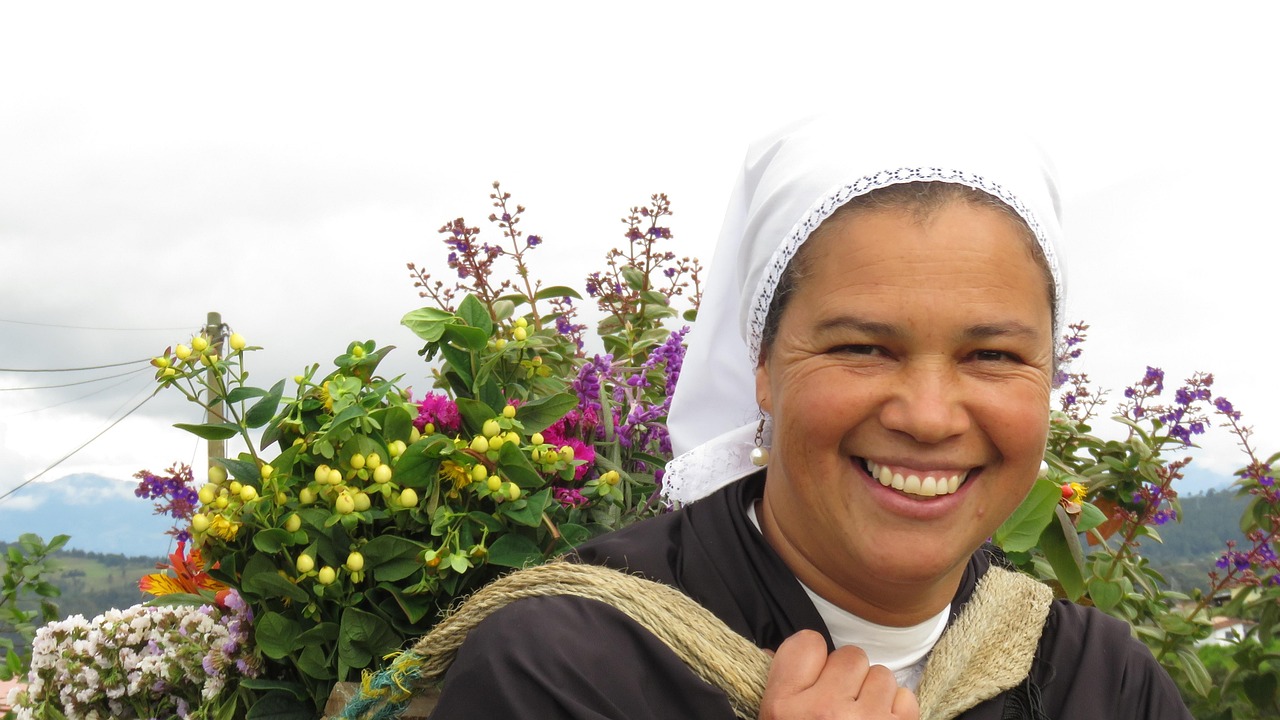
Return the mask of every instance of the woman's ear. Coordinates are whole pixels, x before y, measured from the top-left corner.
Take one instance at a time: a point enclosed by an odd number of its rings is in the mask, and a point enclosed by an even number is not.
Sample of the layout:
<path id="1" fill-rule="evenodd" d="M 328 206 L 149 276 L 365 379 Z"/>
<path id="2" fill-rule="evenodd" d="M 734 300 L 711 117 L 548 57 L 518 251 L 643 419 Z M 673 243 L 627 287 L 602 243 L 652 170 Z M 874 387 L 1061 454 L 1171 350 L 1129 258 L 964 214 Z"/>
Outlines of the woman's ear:
<path id="1" fill-rule="evenodd" d="M 761 410 L 767 413 L 772 414 L 770 394 L 770 380 L 767 359 L 763 350 L 755 372 L 755 379 L 757 403 Z"/>

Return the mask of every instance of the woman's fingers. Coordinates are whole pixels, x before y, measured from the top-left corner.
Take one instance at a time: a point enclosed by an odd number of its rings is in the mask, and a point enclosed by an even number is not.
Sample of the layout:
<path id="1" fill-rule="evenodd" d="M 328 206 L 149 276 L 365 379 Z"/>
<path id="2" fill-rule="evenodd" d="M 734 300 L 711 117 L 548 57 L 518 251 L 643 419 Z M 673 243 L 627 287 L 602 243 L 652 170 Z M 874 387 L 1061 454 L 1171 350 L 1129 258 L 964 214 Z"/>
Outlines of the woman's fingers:
<path id="1" fill-rule="evenodd" d="M 771 663 L 766 685 L 766 696 L 772 688 L 777 696 L 788 697 L 810 689 L 820 676 L 827 661 L 826 643 L 821 634 L 811 630 L 803 630 L 788 638 L 780 645 Z"/>
<path id="2" fill-rule="evenodd" d="M 865 654 L 859 647 L 847 646 L 828 654 L 825 640 L 815 631 L 802 631 L 784 641 L 775 654 L 770 670 L 761 707 L 760 720 L 800 720 L 820 717 L 825 718 L 918 720 L 919 712 L 915 697 L 908 689 L 898 687 L 892 672 L 883 666 L 871 666 Z"/>

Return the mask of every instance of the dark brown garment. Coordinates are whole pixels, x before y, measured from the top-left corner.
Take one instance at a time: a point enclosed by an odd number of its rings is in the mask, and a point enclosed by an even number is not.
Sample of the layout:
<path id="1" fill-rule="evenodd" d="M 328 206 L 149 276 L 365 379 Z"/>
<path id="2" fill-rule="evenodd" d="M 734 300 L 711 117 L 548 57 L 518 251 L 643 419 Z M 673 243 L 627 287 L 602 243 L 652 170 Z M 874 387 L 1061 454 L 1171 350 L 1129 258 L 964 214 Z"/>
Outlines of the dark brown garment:
<path id="1" fill-rule="evenodd" d="M 481 718 L 664 720 L 676 718 L 728 720 L 734 717 L 725 695 L 696 676 L 667 647 L 620 611 L 595 601 L 571 597 L 524 599 L 504 608 L 480 624 L 464 644 L 446 678 L 434 719 Z M 764 479 L 760 472 L 683 509 L 593 540 L 578 550 L 579 560 L 627 570 L 679 588 L 759 647 L 773 649 L 800 629 L 815 629 L 831 642 L 825 625 L 798 581 L 750 522 L 744 510 L 761 496 Z M 1144 645 L 1130 636 L 1128 625 L 1095 610 L 1058 600 L 1051 609 L 1028 682 L 962 713 L 964 720 L 996 720 L 1045 717 L 1060 720 L 1190 718 L 1177 689 Z M 991 564 L 991 553 L 980 549 L 970 560 L 951 607 L 954 620 Z"/>

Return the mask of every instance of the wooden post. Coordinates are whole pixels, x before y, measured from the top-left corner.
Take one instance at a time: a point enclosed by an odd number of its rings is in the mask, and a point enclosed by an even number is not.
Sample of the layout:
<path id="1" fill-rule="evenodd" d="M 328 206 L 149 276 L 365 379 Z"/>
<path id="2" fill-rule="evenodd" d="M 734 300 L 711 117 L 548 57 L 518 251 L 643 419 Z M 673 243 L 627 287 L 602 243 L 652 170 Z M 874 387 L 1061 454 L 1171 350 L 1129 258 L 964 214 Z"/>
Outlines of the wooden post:
<path id="1" fill-rule="evenodd" d="M 220 358 L 222 357 L 223 342 L 225 332 L 220 313 L 216 312 L 208 312 L 205 331 L 210 343 L 210 352 Z M 207 440 L 208 465 L 212 467 L 215 459 L 226 458 L 225 440 Z M 206 419 L 206 423 L 218 423 L 225 422 L 222 412 L 222 402 L 216 402 L 211 392 L 208 398 L 210 402 Z M 208 370 L 210 385 L 214 385 L 214 375 L 216 371 L 213 365 Z"/>

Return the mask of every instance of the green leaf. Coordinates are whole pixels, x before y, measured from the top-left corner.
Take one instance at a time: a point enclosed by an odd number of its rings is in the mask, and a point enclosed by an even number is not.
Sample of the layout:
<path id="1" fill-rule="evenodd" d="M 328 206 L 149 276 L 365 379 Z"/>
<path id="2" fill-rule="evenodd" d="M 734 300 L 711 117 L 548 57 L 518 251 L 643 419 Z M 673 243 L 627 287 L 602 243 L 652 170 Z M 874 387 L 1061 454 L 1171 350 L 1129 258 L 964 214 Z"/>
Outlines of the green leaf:
<path id="1" fill-rule="evenodd" d="M 375 658 L 380 658 L 397 649 L 400 644 L 400 638 L 386 622 L 377 616 L 353 607 L 348 607 L 342 612 L 340 633 L 338 640 L 338 653 L 340 663 L 350 668 L 363 669 L 373 665 Z"/>
<path id="2" fill-rule="evenodd" d="M 515 522 L 531 527 L 537 527 L 541 522 L 542 515 L 550 498 L 551 489 L 548 488 L 530 495 L 526 499 L 526 504 L 523 508 L 513 509 L 508 505 L 502 506 L 502 513 Z"/>
<path id="3" fill-rule="evenodd" d="M 1245 694 L 1256 708 L 1276 708 L 1277 696 L 1277 676 L 1271 672 L 1249 673 L 1243 679 L 1242 684 Z"/>
<path id="4" fill-rule="evenodd" d="M 1096 607 L 1104 611 L 1109 611 L 1114 608 L 1123 600 L 1124 588 L 1120 582 L 1093 576 L 1088 583 L 1088 592 Z"/>
<path id="5" fill-rule="evenodd" d="M 1213 682 L 1208 671 L 1192 647 L 1185 646 L 1177 648 L 1177 654 L 1189 682 L 1195 691 L 1202 696 L 1207 696 L 1213 686 Z"/>
<path id="6" fill-rule="evenodd" d="M 410 623 L 416 624 L 433 611 L 435 607 L 430 595 L 411 595 L 390 584 L 384 584 L 379 586 L 391 594 L 403 614 Z"/>
<path id="7" fill-rule="evenodd" d="M 587 528 L 580 525 L 569 523 L 562 523 L 558 527 L 564 541 L 571 547 L 575 547 L 591 538 L 593 533 Z"/>
<path id="8" fill-rule="evenodd" d="M 580 300 L 582 299 L 581 295 L 575 290 L 566 286 L 553 286 L 539 290 L 535 295 L 535 299 L 540 300 L 565 297 L 569 297 Z"/>
<path id="9" fill-rule="evenodd" d="M 246 482 L 255 483 L 259 483 L 261 479 L 260 471 L 255 463 L 235 458 L 218 458 L 213 461 L 224 467 L 232 478 L 239 480 L 242 484 Z"/>
<path id="10" fill-rule="evenodd" d="M 1085 533 L 1094 528 L 1098 527 L 1107 520 L 1106 515 L 1099 509 L 1091 503 L 1085 502 L 1081 504 L 1081 512 L 1076 527 L 1077 533 Z"/>
<path id="11" fill-rule="evenodd" d="M 428 546 L 394 535 L 379 535 L 360 548 L 366 560 L 366 567 L 372 572 L 375 579 L 380 582 L 394 582 L 404 579 L 424 567 L 419 556 Z"/>
<path id="12" fill-rule="evenodd" d="M 479 433 L 482 429 L 485 421 L 495 417 L 499 414 L 487 404 L 478 400 L 463 398 L 457 398 L 456 404 L 467 430 L 473 434 Z"/>
<path id="13" fill-rule="evenodd" d="M 442 345 L 440 349 L 442 356 L 447 364 L 449 369 L 453 371 L 462 382 L 468 394 L 473 393 L 474 377 L 471 365 L 473 355 L 465 350 L 449 345 Z"/>
<path id="14" fill-rule="evenodd" d="M 497 539 L 489 548 L 487 559 L 490 564 L 515 568 L 523 568 L 536 563 L 542 559 L 543 554 L 540 548 L 528 537 L 515 533 L 508 533 Z"/>
<path id="15" fill-rule="evenodd" d="M 644 290 L 647 279 L 644 273 L 638 269 L 632 266 L 622 267 L 620 273 L 626 285 L 632 289 L 638 291 Z"/>
<path id="16" fill-rule="evenodd" d="M 238 403 L 246 400 L 267 395 L 267 391 L 256 387 L 241 386 L 233 389 L 227 394 L 225 399 L 227 403 L 232 404 Z"/>
<path id="17" fill-rule="evenodd" d="M 513 443 L 504 443 L 499 450 L 499 466 L 503 475 L 519 486 L 525 489 L 537 488 L 544 484 L 543 478 L 536 471 L 522 451 Z"/>
<path id="18" fill-rule="evenodd" d="M 693 309 L 685 310 L 681 316 L 684 321 L 691 323 L 696 322 L 697 316 L 697 310 Z"/>
<path id="19" fill-rule="evenodd" d="M 456 321 L 456 316 L 446 311 L 434 308 L 425 307 L 410 312 L 402 317 L 401 324 L 409 328 L 415 335 L 429 343 L 434 343 L 439 341 L 443 334 L 445 326 Z"/>
<path id="20" fill-rule="evenodd" d="M 258 647 L 267 657 L 278 660 L 284 658 L 294 651 L 297 646 L 296 641 L 300 628 L 296 621 L 279 613 L 268 611 L 254 622 L 255 641 Z"/>
<path id="21" fill-rule="evenodd" d="M 282 597 L 297 602 L 307 602 L 309 598 L 307 592 L 279 574 L 277 566 L 265 555 L 255 553 L 246 564 L 242 577 L 242 587 L 245 592 L 263 598 Z"/>
<path id="22" fill-rule="evenodd" d="M 279 551 L 292 540 L 292 534 L 282 528 L 271 528 L 266 530 L 260 531 L 253 535 L 253 544 L 256 549 L 263 553 L 273 554 Z"/>
<path id="23" fill-rule="evenodd" d="M 366 414 L 368 412 L 363 407 L 357 404 L 348 407 L 344 409 L 335 416 L 321 437 L 323 439 L 340 430 L 357 418 Z"/>
<path id="24" fill-rule="evenodd" d="M 298 700 L 289 693 L 281 691 L 272 691 L 259 698 L 249 709 L 246 715 L 246 720 L 310 720 L 315 717 L 314 709 L 308 710 L 305 704 L 300 704 Z"/>
<path id="25" fill-rule="evenodd" d="M 483 351 L 487 346 L 490 334 L 481 329 L 463 325 L 447 325 L 444 331 L 444 336 L 451 342 L 473 352 Z"/>
<path id="26" fill-rule="evenodd" d="M 236 436 L 239 431 L 239 425 L 228 423 L 195 424 L 177 423 L 173 427 L 187 431 L 205 440 L 226 440 Z"/>
<path id="27" fill-rule="evenodd" d="M 339 635 L 339 625 L 335 622 L 323 622 L 297 636 L 297 645 L 302 646 L 321 645 L 336 642 Z"/>
<path id="28" fill-rule="evenodd" d="M 570 393 L 559 393 L 531 401 L 520 406 L 517 410 L 517 418 L 523 426 L 526 433 L 540 432 L 553 424 L 578 405 L 578 398 Z"/>
<path id="29" fill-rule="evenodd" d="M 257 428 L 263 426 L 274 417 L 282 397 L 285 384 L 285 380 L 280 380 L 271 389 L 268 394 L 252 406 L 245 414 L 244 421 L 248 428 Z"/>
<path id="30" fill-rule="evenodd" d="M 474 295 L 467 295 L 459 305 L 457 313 L 469 327 L 478 329 L 483 332 L 486 338 L 492 333 L 493 323 L 488 310 Z"/>
<path id="31" fill-rule="evenodd" d="M 409 446 L 393 466 L 393 480 L 403 487 L 411 487 L 416 489 L 429 488 L 434 485 L 440 461 L 436 456 L 442 443 L 438 435 L 421 439 Z"/>
<path id="32" fill-rule="evenodd" d="M 395 440 L 408 441 L 412 430 L 414 417 L 408 409 L 402 406 L 397 405 L 387 408 L 383 423 L 383 437 L 388 443 Z"/>
<path id="33" fill-rule="evenodd" d="M 1029 494 L 1014 512 L 996 531 L 994 538 L 996 544 L 1006 551 L 1018 552 L 1028 550 L 1035 546 L 1045 528 L 1054 517 L 1054 509 L 1061 497 L 1061 489 L 1056 483 L 1039 477 L 1035 482 Z"/>
<path id="34" fill-rule="evenodd" d="M 1040 547 L 1068 598 L 1074 601 L 1080 598 L 1086 588 L 1083 573 L 1083 556 L 1078 537 L 1065 510 L 1057 506 L 1055 512 L 1055 522 L 1050 522 L 1043 531 L 1039 541 Z"/>

